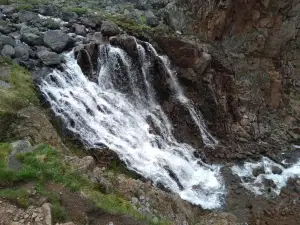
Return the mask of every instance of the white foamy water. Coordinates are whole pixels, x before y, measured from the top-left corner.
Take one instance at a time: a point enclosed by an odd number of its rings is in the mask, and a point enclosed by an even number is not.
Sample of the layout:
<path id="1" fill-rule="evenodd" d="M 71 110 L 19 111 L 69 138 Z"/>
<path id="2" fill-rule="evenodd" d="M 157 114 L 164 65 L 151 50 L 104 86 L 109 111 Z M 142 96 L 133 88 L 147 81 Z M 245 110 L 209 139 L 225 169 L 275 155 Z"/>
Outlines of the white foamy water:
<path id="1" fill-rule="evenodd" d="M 243 186 L 254 193 L 260 195 L 266 194 L 268 187 L 277 194 L 279 194 L 282 187 L 286 186 L 288 179 L 298 177 L 300 176 L 300 161 L 294 164 L 287 168 L 285 168 L 279 164 L 266 157 L 262 157 L 261 161 L 255 162 L 245 162 L 243 166 L 238 166 L 236 165 L 232 167 L 233 173 L 237 175 L 241 178 Z M 265 179 L 273 181 L 274 185 L 271 187 L 266 186 L 264 181 Z M 258 169 L 262 172 L 256 178 L 253 174 L 253 171 Z M 274 168 L 280 168 L 276 171 L 282 171 L 279 175 L 278 172 L 274 172 Z M 284 161 L 281 163 L 285 164 Z"/>
<path id="2" fill-rule="evenodd" d="M 99 84 L 89 81 L 83 74 L 75 59 L 72 52 L 65 55 L 66 62 L 64 66 L 65 72 L 55 70 L 42 81 L 40 88 L 45 97 L 49 101 L 54 112 L 63 119 L 68 129 L 78 135 L 87 146 L 96 148 L 103 143 L 118 154 L 121 159 L 125 162 L 129 169 L 133 170 L 157 184 L 161 184 L 180 195 L 184 199 L 207 209 L 211 209 L 221 207 L 225 193 L 225 187 L 220 172 L 220 165 L 208 165 L 193 156 L 195 150 L 190 145 L 177 142 L 172 133 L 172 125 L 161 107 L 155 100 L 155 90 L 151 82 L 151 76 L 156 76 L 150 73 L 148 57 L 142 46 L 138 46 L 142 70 L 136 70 L 126 53 L 121 49 L 106 45 L 101 47 L 100 68 L 98 79 Z M 199 128 L 199 138 L 203 137 L 204 143 L 214 144 L 214 140 L 206 129 L 201 116 L 196 112 L 191 103 L 184 95 L 181 89 L 177 89 L 177 96 L 185 99 L 185 103 Z M 150 118 L 157 132 L 153 132 L 148 122 Z M 174 84 L 180 87 L 176 79 L 173 79 Z"/>

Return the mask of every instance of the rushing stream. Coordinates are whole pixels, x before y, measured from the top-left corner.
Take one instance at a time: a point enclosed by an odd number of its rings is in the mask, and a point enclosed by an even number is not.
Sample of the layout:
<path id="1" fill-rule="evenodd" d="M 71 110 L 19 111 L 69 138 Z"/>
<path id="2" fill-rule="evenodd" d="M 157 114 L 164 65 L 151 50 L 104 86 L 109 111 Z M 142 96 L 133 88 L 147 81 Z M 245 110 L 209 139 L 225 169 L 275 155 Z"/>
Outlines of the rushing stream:
<path id="1" fill-rule="evenodd" d="M 94 148 L 104 145 L 115 151 L 128 167 L 145 177 L 150 179 L 156 184 L 160 184 L 179 194 L 182 198 L 205 208 L 216 208 L 221 206 L 225 192 L 225 187 L 220 172 L 220 167 L 216 165 L 208 165 L 193 156 L 194 149 L 189 144 L 179 143 L 172 134 L 172 125 L 162 108 L 155 100 L 155 90 L 152 84 L 152 77 L 156 74 L 151 74 L 149 57 L 142 46 L 138 45 L 140 67 L 138 71 L 126 53 L 122 49 L 105 44 L 100 46 L 100 52 L 99 63 L 101 67 L 98 77 L 98 84 L 88 80 L 79 67 L 74 57 L 74 51 L 65 55 L 64 73 L 56 69 L 44 79 L 40 86 L 41 90 L 51 105 L 54 112 L 62 118 L 68 129 L 80 136 L 87 147 Z M 202 138 L 204 144 L 213 146 L 218 142 L 208 132 L 201 115 L 193 106 L 190 100 L 186 98 L 177 80 L 176 75 L 168 68 L 167 59 L 160 57 L 171 79 L 174 95 L 189 112 L 194 122 L 199 129 L 199 138 Z M 159 133 L 153 133 L 148 123 L 150 117 Z M 152 53 L 157 54 L 151 45 L 147 44 Z"/>

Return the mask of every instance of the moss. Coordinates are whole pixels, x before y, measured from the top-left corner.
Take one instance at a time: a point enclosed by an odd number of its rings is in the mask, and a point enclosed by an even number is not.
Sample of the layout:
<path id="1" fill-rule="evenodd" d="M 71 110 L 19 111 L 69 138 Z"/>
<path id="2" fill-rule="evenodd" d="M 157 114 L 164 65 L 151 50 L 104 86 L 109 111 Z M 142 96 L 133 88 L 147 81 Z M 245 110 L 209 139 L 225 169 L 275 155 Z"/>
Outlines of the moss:
<path id="1" fill-rule="evenodd" d="M 17 10 L 31 10 L 35 7 L 33 5 L 29 4 L 20 4 L 22 5 L 18 5 Z"/>
<path id="2" fill-rule="evenodd" d="M 0 196 L 1 198 L 5 198 L 16 203 L 19 206 L 24 208 L 28 207 L 29 203 L 28 205 L 29 194 L 28 192 L 25 188 L 22 188 L 18 189 L 0 189 Z"/>
<path id="3" fill-rule="evenodd" d="M 0 5 L 6 5 L 10 4 L 10 1 L 8 0 L 0 0 Z"/>
<path id="4" fill-rule="evenodd" d="M 130 170 L 126 167 L 122 161 L 116 160 L 112 160 L 108 167 L 108 170 L 110 170 L 114 172 L 114 173 L 121 174 L 125 174 L 125 175 L 134 179 L 138 179 L 139 177 L 139 175 L 135 172 Z"/>
<path id="5" fill-rule="evenodd" d="M 0 143 L 0 168 L 5 168 L 6 166 L 6 161 L 9 154 L 11 150 L 11 145 L 8 143 Z"/>
<path id="6" fill-rule="evenodd" d="M 69 8 L 69 10 L 79 15 L 80 16 L 86 14 L 87 14 L 88 10 L 86 8 L 82 8 L 73 7 Z"/>
<path id="7" fill-rule="evenodd" d="M 0 96 L 1 94 L 0 103 L 0 117 L 13 113 L 15 113 L 19 110 L 31 104 L 37 104 L 38 100 L 32 80 L 30 75 L 28 71 L 20 66 L 11 62 L 11 61 L 5 58 L 0 58 L 0 67 L 8 67 L 10 71 L 10 74 L 8 82 L 13 87 L 8 89 L 0 88 Z"/>

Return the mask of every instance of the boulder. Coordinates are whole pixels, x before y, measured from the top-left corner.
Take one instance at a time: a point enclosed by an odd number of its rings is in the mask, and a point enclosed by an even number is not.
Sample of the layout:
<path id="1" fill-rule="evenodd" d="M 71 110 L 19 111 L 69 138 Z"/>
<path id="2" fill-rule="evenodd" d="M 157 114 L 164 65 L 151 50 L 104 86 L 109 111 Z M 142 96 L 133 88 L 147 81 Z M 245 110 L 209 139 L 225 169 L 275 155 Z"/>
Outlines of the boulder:
<path id="1" fill-rule="evenodd" d="M 135 37 L 127 35 L 122 35 L 118 36 L 114 36 L 109 38 L 109 41 L 111 45 L 117 46 L 121 48 L 129 55 L 134 58 L 137 58 L 138 56 L 137 43 Z"/>
<path id="2" fill-rule="evenodd" d="M 75 20 L 78 19 L 78 15 L 74 12 L 68 11 L 62 11 L 60 14 L 59 18 L 60 18 L 65 21 Z"/>
<path id="3" fill-rule="evenodd" d="M 40 33 L 38 29 L 39 28 L 34 27 L 30 27 L 30 26 L 23 25 L 20 30 L 20 34 L 23 35 L 26 33 L 31 33 L 37 35 L 41 34 Z"/>
<path id="4" fill-rule="evenodd" d="M 21 41 L 31 46 L 42 45 L 43 43 L 43 41 L 41 37 L 35 34 L 31 33 L 24 33 L 21 37 Z"/>
<path id="5" fill-rule="evenodd" d="M 44 65 L 49 66 L 59 65 L 61 63 L 61 59 L 59 55 L 57 53 L 48 51 L 46 50 L 45 50 L 38 52 L 37 55 L 40 60 L 41 60 Z"/>
<path id="6" fill-rule="evenodd" d="M 28 23 L 32 23 L 36 21 L 40 20 L 40 19 L 37 13 L 31 12 L 32 11 L 21 10 L 21 12 L 20 10 L 18 14 L 19 20 L 19 21 L 23 23 L 23 22 Z"/>
<path id="7" fill-rule="evenodd" d="M 15 49 L 10 45 L 5 45 L 2 50 L 1 53 L 2 56 L 9 57 L 13 57 L 15 54 Z"/>
<path id="8" fill-rule="evenodd" d="M 272 166 L 272 173 L 275 174 L 279 174 L 279 175 L 283 173 L 281 172 L 283 172 L 281 168 L 276 166 Z"/>
<path id="9" fill-rule="evenodd" d="M 44 45 L 50 48 L 54 51 L 58 53 L 60 53 L 70 47 L 73 47 L 74 43 L 74 40 L 65 33 L 59 30 L 51 30 L 44 33 Z"/>
<path id="10" fill-rule="evenodd" d="M 8 158 L 7 162 L 7 166 L 9 169 L 18 170 L 22 168 L 22 165 L 20 161 L 18 160 L 17 155 L 23 153 L 32 152 L 33 149 L 29 141 L 27 140 L 20 140 L 15 142 L 14 141 L 11 145 L 11 148 L 12 150 L 9 155 Z"/>
<path id="11" fill-rule="evenodd" d="M 6 45 L 10 45 L 14 47 L 16 44 L 15 40 L 11 37 L 5 35 L 1 35 L 0 33 L 0 44 L 1 42 L 3 46 Z"/>
<path id="12" fill-rule="evenodd" d="M 101 34 L 105 37 L 109 37 L 117 35 L 121 33 L 121 31 L 119 27 L 115 24 L 109 21 L 103 21 L 101 27 Z"/>
<path id="13" fill-rule="evenodd" d="M 152 26 L 150 27 L 155 27 L 159 25 L 159 21 L 158 19 L 151 10 L 148 10 L 145 12 L 145 16 L 147 25 Z"/>
<path id="14" fill-rule="evenodd" d="M 7 89 L 11 88 L 12 86 L 8 83 L 4 81 L 0 80 L 0 88 Z"/>
<path id="15" fill-rule="evenodd" d="M 17 11 L 15 7 L 8 5 L 10 6 L 5 6 L 2 11 L 2 13 L 6 15 L 10 15 Z"/>
<path id="16" fill-rule="evenodd" d="M 83 36 L 87 35 L 86 34 L 86 29 L 84 25 L 76 24 L 73 25 L 73 26 L 75 33 L 75 34 Z"/>
<path id="17" fill-rule="evenodd" d="M 93 73 L 93 67 L 90 55 L 89 54 L 86 49 L 82 49 L 78 51 L 77 58 L 77 62 L 80 67 L 82 71 L 87 77 L 91 78 Z"/>
<path id="18" fill-rule="evenodd" d="M 25 45 L 21 44 L 18 44 L 15 48 L 15 57 L 20 59 L 23 60 L 28 60 L 29 58 L 29 53 L 28 49 Z"/>

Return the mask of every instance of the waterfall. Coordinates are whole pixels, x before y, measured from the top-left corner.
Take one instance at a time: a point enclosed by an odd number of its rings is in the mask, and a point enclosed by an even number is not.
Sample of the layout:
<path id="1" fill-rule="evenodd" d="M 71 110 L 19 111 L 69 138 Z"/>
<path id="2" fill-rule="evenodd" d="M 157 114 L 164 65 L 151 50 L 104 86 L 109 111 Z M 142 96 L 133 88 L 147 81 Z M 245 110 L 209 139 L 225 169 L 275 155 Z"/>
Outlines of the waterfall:
<path id="1" fill-rule="evenodd" d="M 60 116 L 68 129 L 79 136 L 84 144 L 89 148 L 98 148 L 103 145 L 116 152 L 126 164 L 128 168 L 151 180 L 156 184 L 160 184 L 179 194 L 184 199 L 207 209 L 217 208 L 222 205 L 225 192 L 225 187 L 220 172 L 220 165 L 209 165 L 194 156 L 195 149 L 186 143 L 179 143 L 173 135 L 173 126 L 163 108 L 158 102 L 156 96 L 157 91 L 153 85 L 152 80 L 155 75 L 151 70 L 151 56 L 142 45 L 137 45 L 139 61 L 135 63 L 122 49 L 106 44 L 100 46 L 100 54 L 99 61 L 101 70 L 98 75 L 98 84 L 90 81 L 83 74 L 74 57 L 74 52 L 64 54 L 65 62 L 62 70 L 54 70 L 44 78 L 40 85 L 41 91 L 51 106 L 56 115 Z M 205 144 L 213 146 L 218 142 L 208 133 L 201 114 L 193 106 L 192 102 L 185 97 L 184 93 L 177 80 L 176 75 L 169 68 L 165 59 L 160 57 L 170 77 L 175 94 L 183 106 L 187 108 L 194 122 L 199 129 L 200 136 Z M 150 50 L 155 51 L 151 45 L 147 43 Z"/>

